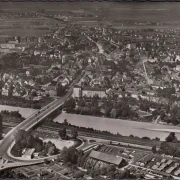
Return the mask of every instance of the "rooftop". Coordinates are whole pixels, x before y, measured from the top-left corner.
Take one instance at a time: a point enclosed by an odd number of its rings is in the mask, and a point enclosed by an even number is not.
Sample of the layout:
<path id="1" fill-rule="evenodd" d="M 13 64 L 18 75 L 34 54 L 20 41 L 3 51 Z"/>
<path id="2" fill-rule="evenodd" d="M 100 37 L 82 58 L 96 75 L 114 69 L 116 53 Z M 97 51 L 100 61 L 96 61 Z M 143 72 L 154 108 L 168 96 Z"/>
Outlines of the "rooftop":
<path id="1" fill-rule="evenodd" d="M 103 88 L 89 87 L 86 86 L 82 88 L 82 90 L 93 91 L 107 91 L 105 90 L 107 89 Z"/>
<path id="2" fill-rule="evenodd" d="M 94 150 L 90 153 L 89 157 L 100 160 L 101 161 L 102 161 L 113 164 L 118 165 L 122 162 L 123 158 L 112 155 L 111 155 L 97 151 L 94 151 Z"/>

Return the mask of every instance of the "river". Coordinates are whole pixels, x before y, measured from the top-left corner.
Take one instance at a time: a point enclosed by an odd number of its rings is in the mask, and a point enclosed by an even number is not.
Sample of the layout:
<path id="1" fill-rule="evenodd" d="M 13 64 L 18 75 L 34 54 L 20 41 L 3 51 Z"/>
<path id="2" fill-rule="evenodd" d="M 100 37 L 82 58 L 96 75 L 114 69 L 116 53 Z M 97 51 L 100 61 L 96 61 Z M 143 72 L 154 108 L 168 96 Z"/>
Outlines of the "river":
<path id="1" fill-rule="evenodd" d="M 169 132 L 175 132 L 177 137 L 180 139 L 180 127 L 178 126 L 163 125 L 144 122 L 138 122 L 126 120 L 108 118 L 89 116 L 72 114 L 62 113 L 62 114 L 55 118 L 54 121 L 57 122 L 63 122 L 65 118 L 67 121 L 73 125 L 93 128 L 97 130 L 106 130 L 112 133 L 116 134 L 117 132 L 123 135 L 128 136 L 131 134 L 135 136 L 142 137 L 146 136 L 152 138 L 158 137 L 162 140 L 163 140 L 168 136 Z M 22 116 L 26 118 L 28 117 L 37 111 L 36 109 L 18 107 L 2 105 L 0 105 L 0 110 L 19 111 L 19 112 Z"/>
<path id="2" fill-rule="evenodd" d="M 149 123 L 145 122 L 137 122 L 133 121 L 116 119 L 108 118 L 97 117 L 81 115 L 62 113 L 62 114 L 55 118 L 54 121 L 57 122 L 63 122 L 65 118 L 67 121 L 73 125 L 93 128 L 97 130 L 106 130 L 110 132 L 115 134 L 118 132 L 123 135 L 128 136 L 131 134 L 135 136 L 142 137 L 146 136 L 152 138 L 158 137 L 162 140 L 163 140 L 168 136 L 169 132 L 175 132 L 177 137 L 180 139 L 180 127 L 176 126 L 165 125 Z"/>
<path id="3" fill-rule="evenodd" d="M 18 107 L 4 105 L 0 105 L 0 112 L 2 110 L 15 111 L 19 111 L 19 113 L 23 116 L 21 117 L 27 118 L 28 117 L 37 111 L 37 109 L 26 108 Z"/>

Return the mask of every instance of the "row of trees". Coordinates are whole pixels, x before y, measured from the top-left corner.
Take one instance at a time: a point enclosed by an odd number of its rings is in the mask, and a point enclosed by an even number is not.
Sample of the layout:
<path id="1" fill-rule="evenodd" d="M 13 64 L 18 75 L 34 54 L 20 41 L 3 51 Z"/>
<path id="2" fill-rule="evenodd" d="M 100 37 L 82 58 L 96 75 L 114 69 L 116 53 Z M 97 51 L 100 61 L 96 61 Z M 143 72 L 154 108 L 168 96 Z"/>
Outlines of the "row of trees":
<path id="1" fill-rule="evenodd" d="M 164 154 L 176 157 L 180 157 L 180 150 L 177 146 L 177 142 L 178 144 L 179 142 L 174 132 L 170 132 L 170 133 L 165 139 L 165 141 L 161 142 L 160 147 L 157 151 L 157 147 L 155 146 L 156 145 L 152 146 L 152 151 L 153 153 Z"/>
<path id="2" fill-rule="evenodd" d="M 174 125 L 176 125 L 180 123 L 179 118 L 180 120 L 180 111 L 178 106 L 170 107 L 170 105 L 168 105 L 166 109 L 167 110 L 161 111 L 159 112 L 161 121 L 165 122 L 169 124 L 170 123 Z"/>
<path id="3" fill-rule="evenodd" d="M 40 109 L 43 103 L 44 103 L 43 100 L 39 101 L 27 100 L 21 97 L 12 96 L 10 97 L 6 96 L 2 96 L 1 95 L 0 104 L 5 105 L 17 106 L 21 107 L 25 107 L 37 109 Z"/>
<path id="4" fill-rule="evenodd" d="M 20 111 L 14 111 L 2 110 L 1 113 L 3 115 L 15 116 L 14 117 L 22 118 L 22 115 L 18 112 Z"/>
<path id="5" fill-rule="evenodd" d="M 180 151 L 178 147 L 175 146 L 177 145 L 170 143 L 166 142 L 162 142 L 160 146 L 159 154 L 160 152 L 160 154 L 164 154 L 176 157 L 180 157 Z"/>
<path id="6" fill-rule="evenodd" d="M 76 106 L 76 103 L 74 98 L 69 98 L 71 99 L 66 100 L 63 105 L 62 108 L 66 110 L 66 112 L 73 112 Z"/>
<path id="7" fill-rule="evenodd" d="M 120 99 L 112 97 L 111 97 L 100 99 L 96 96 L 89 98 L 86 97 L 80 98 L 76 100 L 72 98 L 66 101 L 63 105 L 63 109 L 68 113 L 74 113 L 86 115 L 103 116 L 113 118 L 130 118 L 136 120 L 138 116 L 135 109 L 134 111 L 131 107 L 137 105 L 138 105 L 140 110 L 148 112 L 150 108 L 154 108 L 155 109 L 152 113 L 152 115 L 156 117 L 159 115 L 161 116 L 161 120 L 165 122 L 174 124 L 175 125 L 179 124 L 180 115 L 180 111 L 178 107 L 177 106 L 171 107 L 171 105 L 160 104 L 155 102 L 148 101 L 141 98 L 137 100 L 131 97 L 124 97 Z"/>
<path id="8" fill-rule="evenodd" d="M 77 108 L 74 107 L 76 107 L 76 103 L 75 99 L 72 98 L 66 101 L 63 105 L 63 109 L 67 110 L 65 111 L 69 113 L 70 113 L 74 112 L 78 114 L 88 115 L 92 115 L 99 116 L 105 115 L 106 117 L 119 118 L 123 117 L 124 118 L 133 118 L 138 116 L 131 108 L 128 102 L 126 99 L 122 99 L 117 101 L 118 102 L 111 100 L 113 99 L 103 99 L 105 100 L 101 101 L 101 105 L 100 105 L 98 97 L 94 96 L 88 100 L 84 98 L 79 98 L 81 99 L 77 100 Z"/>
<path id="9" fill-rule="evenodd" d="M 78 157 L 82 156 L 82 151 L 79 151 L 73 146 L 69 148 L 65 147 L 61 150 L 60 155 L 59 154 L 58 159 L 59 161 L 63 161 L 65 163 L 73 164 L 77 164 Z"/>
<path id="10" fill-rule="evenodd" d="M 8 115 L 13 117 L 17 117 L 21 119 L 24 119 L 18 111 L 10 111 L 12 112 L 5 110 L 4 111 L 2 110 L 0 114 L 0 141 L 3 137 L 3 119 L 4 115 Z"/>

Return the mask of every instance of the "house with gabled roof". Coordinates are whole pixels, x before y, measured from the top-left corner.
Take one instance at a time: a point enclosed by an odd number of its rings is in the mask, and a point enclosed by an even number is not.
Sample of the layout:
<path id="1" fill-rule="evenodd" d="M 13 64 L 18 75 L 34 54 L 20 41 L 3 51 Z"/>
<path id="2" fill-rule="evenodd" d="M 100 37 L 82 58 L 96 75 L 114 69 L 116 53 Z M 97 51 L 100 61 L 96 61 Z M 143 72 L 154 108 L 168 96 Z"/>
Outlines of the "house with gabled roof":
<path id="1" fill-rule="evenodd" d="M 109 154 L 108 154 L 101 152 L 92 150 L 89 156 L 89 157 L 96 160 L 101 161 L 105 163 L 114 165 L 118 167 L 123 167 L 121 166 L 125 165 L 125 159 L 122 158 L 122 157 Z"/>

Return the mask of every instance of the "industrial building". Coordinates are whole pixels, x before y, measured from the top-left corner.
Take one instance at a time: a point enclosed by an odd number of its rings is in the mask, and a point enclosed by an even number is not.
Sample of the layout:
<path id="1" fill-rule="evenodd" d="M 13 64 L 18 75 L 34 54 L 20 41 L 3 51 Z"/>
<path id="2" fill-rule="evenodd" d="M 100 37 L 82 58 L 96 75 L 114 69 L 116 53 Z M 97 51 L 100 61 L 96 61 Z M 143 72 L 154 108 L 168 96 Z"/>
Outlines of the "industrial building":
<path id="1" fill-rule="evenodd" d="M 110 164 L 120 167 L 124 166 L 126 162 L 125 163 L 125 159 L 121 158 L 123 157 L 108 154 L 97 151 L 94 151 L 94 150 L 90 153 L 89 157 L 92 159 L 108 164 Z"/>
<path id="2" fill-rule="evenodd" d="M 76 86 L 78 85 L 74 86 L 73 91 L 73 96 L 74 98 L 85 97 L 83 96 L 90 97 L 97 96 L 101 98 L 106 97 L 107 97 L 107 94 L 105 89 L 103 88 L 98 88 L 86 87 Z"/>

